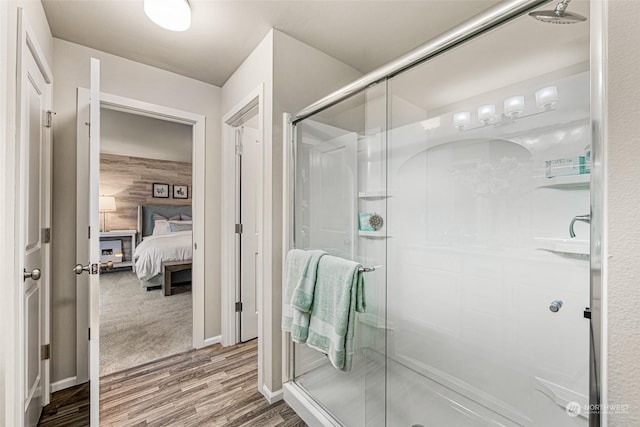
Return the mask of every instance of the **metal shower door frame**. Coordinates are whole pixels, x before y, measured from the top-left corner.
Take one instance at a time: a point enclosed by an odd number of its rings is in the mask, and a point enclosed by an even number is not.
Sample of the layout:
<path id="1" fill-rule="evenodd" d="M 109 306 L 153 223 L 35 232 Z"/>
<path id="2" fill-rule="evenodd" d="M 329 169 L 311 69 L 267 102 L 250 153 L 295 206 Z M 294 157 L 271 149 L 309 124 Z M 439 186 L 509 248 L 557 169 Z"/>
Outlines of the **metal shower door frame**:
<path id="1" fill-rule="evenodd" d="M 591 199 L 590 317 L 589 427 L 599 427 L 606 424 L 606 413 L 600 411 L 601 402 L 606 402 L 606 367 L 602 362 L 606 355 L 605 341 L 606 327 L 606 301 L 603 297 L 606 243 L 603 239 L 606 212 L 604 208 L 605 192 L 606 153 L 604 149 L 606 142 L 604 104 L 606 100 L 605 86 L 606 72 L 605 64 L 607 40 L 606 23 L 606 5 L 604 1 L 592 0 L 590 18 L 591 121 L 592 135 L 592 161 L 590 195 Z M 284 113 L 283 118 L 283 193 L 283 261 L 289 249 L 295 247 L 294 229 L 295 223 L 294 206 L 296 166 L 296 133 L 297 123 L 416 65 L 423 63 L 453 48 L 551 1 L 547 0 L 509 0 L 492 7 L 435 38 L 418 48 L 394 61 L 375 70 L 323 98 L 294 114 Z M 296 409 L 309 405 L 303 409 L 310 415 L 323 418 L 326 422 L 334 423 L 338 420 L 326 418 L 328 413 L 308 398 L 303 402 L 300 396 L 305 392 L 294 383 L 294 348 L 288 333 L 283 332 L 282 349 L 282 377 L 285 399 Z"/>

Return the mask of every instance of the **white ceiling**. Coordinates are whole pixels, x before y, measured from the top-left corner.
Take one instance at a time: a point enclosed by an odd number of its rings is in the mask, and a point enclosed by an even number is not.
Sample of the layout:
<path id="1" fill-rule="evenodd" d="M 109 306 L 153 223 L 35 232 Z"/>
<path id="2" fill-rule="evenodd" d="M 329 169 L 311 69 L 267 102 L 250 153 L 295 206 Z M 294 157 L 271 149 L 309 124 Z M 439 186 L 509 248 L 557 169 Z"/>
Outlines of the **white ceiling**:
<path id="1" fill-rule="evenodd" d="M 216 85 L 221 87 L 271 28 L 275 28 L 338 59 L 363 73 L 369 72 L 420 45 L 451 27 L 499 2 L 498 0 L 425 0 L 411 1 L 367 0 L 335 1 L 301 0 L 276 1 L 266 0 L 189 0 L 192 11 L 192 27 L 184 32 L 171 32 L 156 26 L 143 13 L 143 0 L 42 0 L 52 33 L 56 37 L 190 77 Z"/>

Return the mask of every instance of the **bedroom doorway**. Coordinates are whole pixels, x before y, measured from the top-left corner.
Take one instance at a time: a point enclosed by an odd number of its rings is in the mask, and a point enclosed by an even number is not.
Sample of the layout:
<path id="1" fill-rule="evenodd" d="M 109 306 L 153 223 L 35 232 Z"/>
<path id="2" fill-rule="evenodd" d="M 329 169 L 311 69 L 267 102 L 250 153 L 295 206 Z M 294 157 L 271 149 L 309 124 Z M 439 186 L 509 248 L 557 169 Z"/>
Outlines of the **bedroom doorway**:
<path id="1" fill-rule="evenodd" d="M 76 273 L 77 323 L 77 377 L 73 378 L 73 383 L 82 384 L 90 380 L 91 424 L 99 425 L 99 414 L 100 374 L 99 370 L 100 342 L 100 293 L 99 274 L 101 267 L 108 266 L 100 261 L 100 229 L 106 218 L 99 218 L 99 193 L 100 111 L 104 108 L 191 126 L 193 175 L 192 238 L 193 259 L 192 264 L 192 344 L 196 349 L 219 342 L 215 337 L 205 340 L 205 265 L 204 261 L 205 241 L 204 236 L 205 208 L 205 116 L 168 107 L 104 93 L 99 91 L 99 60 L 91 59 L 91 90 L 78 87 L 77 106 L 77 168 L 76 255 L 80 263 L 73 269 Z M 110 251 L 110 255 L 118 255 L 117 248 Z M 164 194 L 160 190 L 155 194 Z"/>
<path id="2" fill-rule="evenodd" d="M 192 166 L 193 130 L 191 126 L 102 107 L 101 111 L 100 148 L 100 202 L 101 222 L 100 241 L 101 263 L 113 262 L 113 270 L 100 274 L 100 377 L 102 377 L 193 349 L 193 317 L 191 284 L 192 248 Z"/>

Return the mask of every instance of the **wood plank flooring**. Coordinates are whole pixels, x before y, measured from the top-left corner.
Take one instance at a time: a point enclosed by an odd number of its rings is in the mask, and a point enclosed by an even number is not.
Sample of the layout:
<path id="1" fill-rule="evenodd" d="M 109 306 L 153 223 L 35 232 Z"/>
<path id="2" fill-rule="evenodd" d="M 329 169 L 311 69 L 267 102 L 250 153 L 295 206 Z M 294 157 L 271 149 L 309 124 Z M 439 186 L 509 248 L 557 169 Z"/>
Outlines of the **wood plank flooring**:
<path id="1" fill-rule="evenodd" d="M 307 425 L 282 401 L 271 406 L 257 390 L 257 341 L 231 347 L 213 346 L 203 349 L 186 352 L 101 378 L 100 426 L 260 426 L 298 427 Z M 51 404 L 46 407 L 40 422 L 40 426 L 88 426 L 88 384 L 74 388 L 55 393 Z"/>

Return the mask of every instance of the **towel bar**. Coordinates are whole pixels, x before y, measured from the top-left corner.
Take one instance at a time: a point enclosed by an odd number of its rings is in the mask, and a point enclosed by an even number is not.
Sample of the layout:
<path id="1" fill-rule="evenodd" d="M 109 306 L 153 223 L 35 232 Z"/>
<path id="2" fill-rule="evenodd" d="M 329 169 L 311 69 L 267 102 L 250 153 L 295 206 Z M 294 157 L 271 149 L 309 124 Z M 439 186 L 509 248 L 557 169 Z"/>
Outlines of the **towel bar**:
<path id="1" fill-rule="evenodd" d="M 372 267 L 361 267 L 357 270 L 360 272 L 371 272 L 376 271 L 377 268 L 381 268 L 383 266 L 374 266 Z"/>

